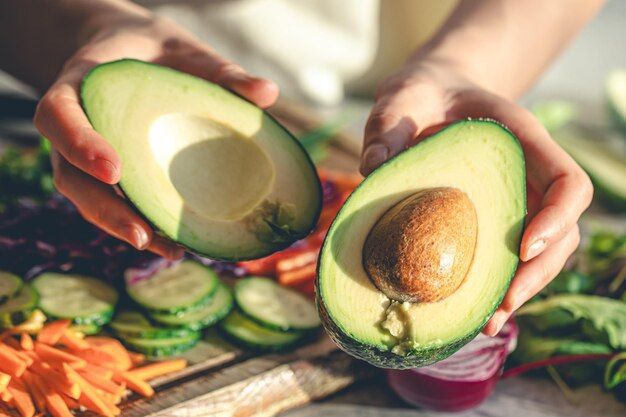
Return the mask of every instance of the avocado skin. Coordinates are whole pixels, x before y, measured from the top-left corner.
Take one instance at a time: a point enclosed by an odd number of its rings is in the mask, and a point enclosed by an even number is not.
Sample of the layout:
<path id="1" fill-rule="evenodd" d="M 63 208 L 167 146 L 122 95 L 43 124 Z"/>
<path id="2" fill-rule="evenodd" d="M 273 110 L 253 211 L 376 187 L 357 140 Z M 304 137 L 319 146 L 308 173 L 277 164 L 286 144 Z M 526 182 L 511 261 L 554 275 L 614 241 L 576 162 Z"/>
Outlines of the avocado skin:
<path id="1" fill-rule="evenodd" d="M 356 358 L 363 360 L 377 367 L 387 369 L 409 369 L 427 366 L 445 359 L 453 354 L 475 338 L 493 315 L 505 296 L 509 286 L 519 266 L 519 257 L 510 276 L 506 277 L 506 288 L 494 302 L 481 324 L 469 333 L 448 344 L 411 351 L 406 355 L 398 355 L 388 350 L 383 350 L 378 347 L 361 342 L 343 331 L 332 318 L 325 307 L 320 286 L 320 261 L 318 261 L 315 285 L 316 303 L 319 315 L 324 328 L 332 340 L 345 352 Z M 483 123 L 492 123 L 507 131 L 511 139 L 518 143 L 520 152 L 522 152 L 519 140 L 508 128 L 499 122 L 491 119 L 477 119 Z M 473 119 L 463 119 L 453 123 L 449 126 L 471 122 Z M 521 235 L 516 247 L 518 253 L 521 246 Z M 319 254 L 324 253 L 324 247 L 327 243 L 326 238 Z M 383 166 L 390 163 L 394 157 L 383 164 Z M 526 188 L 523 197 L 526 202 Z M 335 218 L 340 218 L 341 210 Z M 361 183 L 357 188 L 362 187 L 364 183 Z M 344 205 L 350 200 L 351 195 Z M 433 136 L 440 134 L 436 132 Z"/>
<path id="2" fill-rule="evenodd" d="M 284 131 L 285 135 L 293 140 L 305 155 L 308 167 L 316 173 L 316 191 L 319 196 L 311 224 L 303 231 L 293 235 L 291 240 L 283 242 L 269 244 L 253 254 L 241 256 L 235 253 L 231 255 L 218 255 L 214 253 L 206 253 L 179 241 L 176 237 L 162 231 L 157 224 L 142 213 L 142 203 L 136 199 L 130 198 L 124 189 L 122 182 L 114 185 L 115 189 L 122 194 L 133 211 L 148 224 L 161 236 L 175 243 L 187 252 L 203 257 L 221 261 L 234 262 L 253 260 L 267 256 L 291 246 L 295 241 L 305 238 L 313 229 L 317 223 L 321 214 L 323 190 L 314 162 L 300 141 L 272 115 L 265 110 L 262 110 L 265 115 Z M 168 67 L 131 58 L 124 58 L 117 60 L 103 63 L 91 68 L 83 78 L 81 85 L 81 105 L 89 121 L 93 124 L 85 108 L 84 102 L 83 89 L 91 77 L 102 70 L 106 70 L 108 67 L 126 63 L 138 63 L 142 65 L 150 66 L 175 73 L 180 72 Z M 248 99 L 232 91 L 215 84 L 229 93 L 234 95 L 243 100 L 251 103 Z M 202 79 L 205 83 L 214 84 L 207 80 Z M 199 78 L 192 75 L 185 74 L 190 77 Z"/>

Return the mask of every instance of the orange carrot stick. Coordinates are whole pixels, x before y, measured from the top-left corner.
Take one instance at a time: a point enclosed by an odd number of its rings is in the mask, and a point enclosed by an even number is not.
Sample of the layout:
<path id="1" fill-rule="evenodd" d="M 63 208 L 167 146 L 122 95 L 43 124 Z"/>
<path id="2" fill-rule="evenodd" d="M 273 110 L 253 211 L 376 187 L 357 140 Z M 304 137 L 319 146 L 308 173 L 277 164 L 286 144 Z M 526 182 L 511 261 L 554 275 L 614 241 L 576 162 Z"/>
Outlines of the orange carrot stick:
<path id="1" fill-rule="evenodd" d="M 3 344 L 0 344 L 0 372 L 6 373 L 12 376 L 21 377 L 27 367 L 25 362 L 11 351 L 10 348 Z"/>
<path id="2" fill-rule="evenodd" d="M 91 346 L 89 344 L 81 338 L 77 337 L 74 332 L 69 329 L 67 329 L 61 337 L 60 340 L 61 343 L 71 350 L 80 350 L 87 349 Z"/>
<path id="3" fill-rule="evenodd" d="M 122 395 L 116 395 L 100 390 L 98 390 L 99 395 L 107 402 L 111 404 L 117 405 L 120 404 L 125 393 Z"/>
<path id="4" fill-rule="evenodd" d="M 50 414 L 54 417 L 73 417 L 73 416 L 65 402 L 59 393 L 58 393 L 44 381 L 36 378 L 34 378 L 39 388 L 42 392 L 46 400 L 46 408 Z"/>
<path id="5" fill-rule="evenodd" d="M 316 272 L 316 263 L 311 263 L 313 264 L 306 265 L 300 268 L 285 272 L 278 275 L 278 281 L 283 285 L 295 285 L 303 283 L 314 279 Z"/>
<path id="6" fill-rule="evenodd" d="M 55 387 L 56 391 L 66 395 L 74 399 L 78 399 L 82 393 L 79 385 L 69 380 L 65 374 L 53 368 L 48 364 L 44 362 L 35 362 L 30 369 L 46 382 L 49 385 Z"/>
<path id="7" fill-rule="evenodd" d="M 15 405 L 22 417 L 33 417 L 35 413 L 35 407 L 31 397 L 27 390 L 22 386 L 20 386 L 13 381 L 9 385 L 8 390 L 11 394 L 15 403 Z"/>
<path id="8" fill-rule="evenodd" d="M 88 372 L 78 372 L 82 377 L 94 387 L 110 393 L 116 395 L 122 395 L 126 389 L 123 385 L 119 385 L 107 379 L 101 378 Z"/>
<path id="9" fill-rule="evenodd" d="M 0 372 L 0 392 L 3 392 L 7 387 L 8 386 L 11 379 L 11 376 L 8 374 Z"/>
<path id="10" fill-rule="evenodd" d="M 96 348 L 90 347 L 91 348 L 80 350 L 73 350 L 73 355 L 83 360 L 87 363 L 103 367 L 114 367 L 116 362 L 114 357 L 108 353 Z"/>
<path id="11" fill-rule="evenodd" d="M 28 351 L 32 351 L 34 349 L 34 345 L 33 341 L 31 337 L 28 333 L 25 332 L 21 334 L 20 341 L 20 345 L 21 349 Z"/>
<path id="12" fill-rule="evenodd" d="M 35 376 L 31 372 L 27 370 L 22 377 L 32 397 L 34 402 L 37 409 L 40 413 L 45 413 L 46 409 L 46 401 L 45 397 L 43 393 L 37 384 L 34 380 Z"/>
<path id="13" fill-rule="evenodd" d="M 109 369 L 96 365 L 89 363 L 88 363 L 83 370 L 85 372 L 89 372 L 90 374 L 97 375 L 98 377 L 110 380 L 113 376 L 113 371 Z"/>
<path id="14" fill-rule="evenodd" d="M 35 346 L 35 351 L 43 360 L 51 362 L 58 362 L 71 363 L 73 367 L 82 368 L 86 365 L 86 361 L 83 359 L 69 353 L 45 344 L 36 341 Z"/>
<path id="15" fill-rule="evenodd" d="M 0 400 L 8 404 L 12 402 L 13 398 L 13 397 L 9 390 L 6 390 L 0 393 Z"/>
<path id="16" fill-rule="evenodd" d="M 134 366 L 136 366 L 146 361 L 144 360 L 146 359 L 144 354 L 128 351 L 128 354 L 130 358 L 133 365 Z"/>
<path id="17" fill-rule="evenodd" d="M 148 383 L 137 377 L 131 374 L 130 372 L 115 370 L 114 373 L 113 380 L 119 383 L 123 383 L 131 390 L 142 396 L 146 397 L 150 397 L 154 395 L 154 390 Z"/>
<path id="18" fill-rule="evenodd" d="M 41 330 L 37 336 L 37 340 L 38 342 L 50 345 L 54 345 L 58 343 L 61 337 L 69 327 L 71 323 L 69 320 L 57 320 L 45 325 Z"/>
<path id="19" fill-rule="evenodd" d="M 61 397 L 67 406 L 70 410 L 76 410 L 80 409 L 80 405 L 78 401 L 66 395 L 62 394 L 61 393 Z"/>
<path id="20" fill-rule="evenodd" d="M 4 344 L 8 347 L 10 347 L 14 349 L 20 349 L 20 347 L 19 343 L 15 338 L 11 337 L 7 337 L 3 339 Z"/>
<path id="21" fill-rule="evenodd" d="M 129 370 L 132 366 L 132 361 L 127 351 L 121 343 L 116 339 L 108 337 L 94 337 L 92 336 L 85 339 L 91 346 L 100 351 L 109 354 L 114 360 L 114 367 L 121 370 Z"/>
<path id="22" fill-rule="evenodd" d="M 78 402 L 93 411 L 106 416 L 113 416 L 112 407 L 104 402 L 104 401 L 98 394 L 95 388 L 81 376 L 78 373 L 78 372 L 68 365 L 64 364 L 64 370 L 68 378 L 79 385 L 82 391 L 81 396 Z"/>
<path id="23" fill-rule="evenodd" d="M 162 375 L 184 369 L 187 365 L 187 361 L 184 359 L 175 359 L 173 360 L 169 360 L 153 363 L 128 371 L 128 373 L 142 380 L 149 380 Z"/>

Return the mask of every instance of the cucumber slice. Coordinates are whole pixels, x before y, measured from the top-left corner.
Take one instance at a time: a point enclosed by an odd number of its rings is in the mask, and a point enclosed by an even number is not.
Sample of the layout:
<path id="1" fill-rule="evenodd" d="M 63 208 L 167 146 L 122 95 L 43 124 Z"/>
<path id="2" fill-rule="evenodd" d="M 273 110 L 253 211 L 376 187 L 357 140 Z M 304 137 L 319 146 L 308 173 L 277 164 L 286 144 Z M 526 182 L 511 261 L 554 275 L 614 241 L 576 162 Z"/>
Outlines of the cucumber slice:
<path id="1" fill-rule="evenodd" d="M 231 291 L 225 284 L 221 283 L 218 288 L 210 303 L 200 309 L 174 314 L 151 314 L 151 318 L 155 321 L 166 326 L 183 327 L 194 330 L 205 328 L 214 324 L 226 316 L 231 310 L 233 306 L 233 299 Z"/>
<path id="2" fill-rule="evenodd" d="M 297 343 L 302 340 L 306 333 L 302 332 L 286 332 L 268 329 L 249 319 L 237 310 L 233 310 L 225 319 L 220 322 L 220 329 L 224 332 L 226 337 L 236 343 L 250 348 L 267 351 L 278 351 L 293 346 Z"/>
<path id="3" fill-rule="evenodd" d="M 77 332 L 79 332 L 85 335 L 95 335 L 101 332 L 102 328 L 99 326 L 95 324 L 81 324 L 79 325 L 73 325 L 72 324 L 71 329 Z"/>
<path id="4" fill-rule="evenodd" d="M 0 306 L 10 298 L 16 295 L 22 287 L 23 281 L 17 276 L 11 273 L 7 272 L 0 271 Z"/>
<path id="5" fill-rule="evenodd" d="M 190 332 L 188 336 L 182 337 L 163 339 L 149 339 L 130 337 L 122 337 L 121 340 L 131 350 L 142 353 L 151 358 L 157 358 L 167 356 L 177 355 L 185 351 L 190 349 L 196 345 L 200 338 L 200 332 Z"/>
<path id="6" fill-rule="evenodd" d="M 81 275 L 50 273 L 44 273 L 36 278 L 33 282 L 34 287 L 40 295 L 40 307 L 49 318 L 70 319 L 76 324 L 91 324 L 102 326 L 111 320 L 118 297 L 117 291 L 107 284 L 95 278 Z"/>
<path id="7" fill-rule="evenodd" d="M 166 328 L 153 326 L 143 314 L 133 311 L 123 311 L 116 315 L 109 325 L 114 332 L 122 337 L 140 338 L 147 339 L 164 339 L 186 337 L 190 335 L 193 331 L 187 328 Z"/>
<path id="8" fill-rule="evenodd" d="M 213 270 L 193 261 L 187 260 L 177 265 L 157 272 L 154 276 L 131 285 L 127 285 L 127 291 L 130 297 L 136 302 L 152 312 L 170 314 L 202 307 L 210 301 L 220 282 L 216 274 Z"/>
<path id="9" fill-rule="evenodd" d="M 23 285 L 19 293 L 5 302 L 0 307 L 0 328 L 10 328 L 19 324 L 27 320 L 32 312 L 37 308 L 39 297 L 36 291 L 29 285 Z"/>
<path id="10" fill-rule="evenodd" d="M 283 287 L 271 279 L 259 277 L 250 277 L 237 282 L 234 289 L 235 300 L 241 311 L 255 321 L 264 326 L 272 329 L 284 331 L 297 330 L 310 330 L 319 327 L 320 323 L 317 311 L 313 303 L 301 294 L 293 290 Z"/>

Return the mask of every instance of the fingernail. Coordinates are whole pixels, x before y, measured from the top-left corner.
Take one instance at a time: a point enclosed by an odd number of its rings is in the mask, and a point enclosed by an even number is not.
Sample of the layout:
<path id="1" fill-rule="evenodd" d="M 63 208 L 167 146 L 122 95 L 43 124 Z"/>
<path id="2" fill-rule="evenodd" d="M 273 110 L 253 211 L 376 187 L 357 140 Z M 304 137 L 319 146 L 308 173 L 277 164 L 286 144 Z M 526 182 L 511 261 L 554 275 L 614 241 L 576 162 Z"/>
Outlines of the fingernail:
<path id="1" fill-rule="evenodd" d="M 135 225 L 127 225 L 128 234 L 130 237 L 130 243 L 139 250 L 143 250 L 150 244 L 148 235 L 144 229 Z"/>
<path id="2" fill-rule="evenodd" d="M 376 144 L 369 145 L 364 151 L 362 157 L 361 170 L 367 173 L 374 169 L 387 160 L 389 153 L 387 146 L 380 144 L 374 143 Z"/>
<path id="3" fill-rule="evenodd" d="M 102 158 L 99 158 L 93 161 L 98 173 L 98 177 L 103 181 L 108 182 L 117 182 L 119 174 L 118 168 L 110 161 Z"/>
<path id="4" fill-rule="evenodd" d="M 525 261 L 532 259 L 540 254 L 545 249 L 546 245 L 546 241 L 543 239 L 538 239 L 530 245 L 527 251 L 526 257 Z"/>

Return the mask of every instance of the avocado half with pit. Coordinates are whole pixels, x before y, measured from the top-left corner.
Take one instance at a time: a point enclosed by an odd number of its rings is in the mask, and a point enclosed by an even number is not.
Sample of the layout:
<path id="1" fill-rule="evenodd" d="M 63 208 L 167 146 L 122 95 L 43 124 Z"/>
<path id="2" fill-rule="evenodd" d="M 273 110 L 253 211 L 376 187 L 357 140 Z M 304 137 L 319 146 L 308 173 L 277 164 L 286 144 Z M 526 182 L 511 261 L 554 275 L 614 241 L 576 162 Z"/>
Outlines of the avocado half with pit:
<path id="1" fill-rule="evenodd" d="M 428 365 L 448 357 L 477 335 L 499 305 L 517 268 L 519 248 L 526 210 L 525 166 L 523 153 L 518 141 L 511 132 L 496 122 L 485 120 L 465 120 L 453 124 L 388 161 L 368 176 L 352 194 L 338 214 L 328 233 L 321 251 L 317 281 L 317 304 L 325 327 L 337 344 L 348 353 L 379 367 L 403 369 Z"/>
<path id="2" fill-rule="evenodd" d="M 92 125 L 113 147 L 121 157 L 123 168 L 119 186 L 136 209 L 161 233 L 192 251 L 215 259 L 236 260 L 259 258 L 288 246 L 293 242 L 307 235 L 316 223 L 321 207 L 321 186 L 314 167 L 306 152 L 292 135 L 266 112 L 234 94 L 208 81 L 164 67 L 139 61 L 126 59 L 100 65 L 91 70 L 83 82 L 81 93 L 83 107 Z"/>

